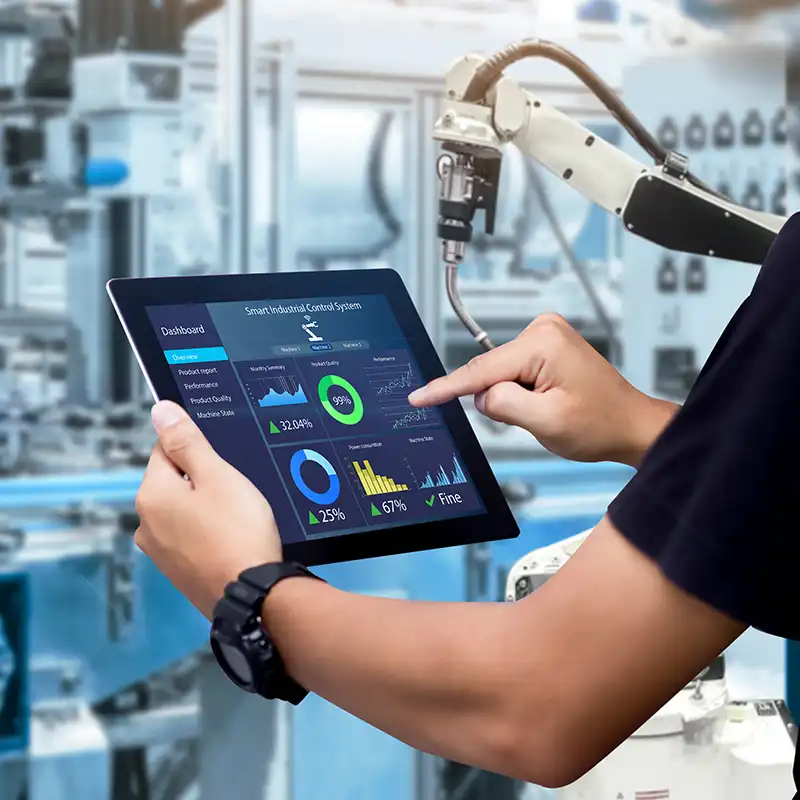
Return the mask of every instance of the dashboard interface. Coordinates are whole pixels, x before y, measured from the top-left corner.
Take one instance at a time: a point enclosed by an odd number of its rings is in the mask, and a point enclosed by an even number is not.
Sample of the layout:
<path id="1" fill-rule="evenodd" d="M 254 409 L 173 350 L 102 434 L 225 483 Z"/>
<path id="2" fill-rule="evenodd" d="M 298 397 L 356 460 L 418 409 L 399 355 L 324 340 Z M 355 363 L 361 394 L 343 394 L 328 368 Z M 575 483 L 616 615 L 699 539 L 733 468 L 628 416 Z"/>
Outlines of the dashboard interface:
<path id="1" fill-rule="evenodd" d="M 486 510 L 457 446 L 437 409 L 414 409 L 406 398 L 423 380 L 413 356 L 413 343 L 406 340 L 385 295 L 361 296 L 149 306 L 146 310 L 186 408 L 220 456 L 246 475 L 270 501 L 285 544 L 421 522 L 483 514 Z"/>

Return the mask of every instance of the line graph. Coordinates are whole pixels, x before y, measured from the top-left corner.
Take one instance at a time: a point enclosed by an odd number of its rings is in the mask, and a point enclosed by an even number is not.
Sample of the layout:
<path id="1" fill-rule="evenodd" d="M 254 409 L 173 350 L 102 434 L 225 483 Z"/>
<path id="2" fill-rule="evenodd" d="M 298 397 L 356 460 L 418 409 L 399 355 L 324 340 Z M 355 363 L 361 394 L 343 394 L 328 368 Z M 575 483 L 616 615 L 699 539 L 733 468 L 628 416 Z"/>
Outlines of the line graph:
<path id="1" fill-rule="evenodd" d="M 364 368 L 367 378 L 380 406 L 381 410 L 393 429 L 405 429 L 430 424 L 434 417 L 434 412 L 429 409 L 418 409 L 411 406 L 408 401 L 408 394 L 421 385 L 413 367 L 407 360 L 388 358 L 385 363 L 369 365 Z"/>
<path id="2" fill-rule="evenodd" d="M 377 394 L 383 396 L 398 392 L 404 389 L 409 393 L 411 389 L 413 380 L 413 372 L 410 365 L 406 365 L 403 371 L 392 377 L 388 377 L 383 384 L 377 388 Z M 382 376 L 373 380 L 381 381 Z"/>
<path id="3" fill-rule="evenodd" d="M 396 418 L 392 423 L 393 429 L 400 429 L 412 427 L 416 425 L 425 423 L 431 415 L 430 411 L 425 408 L 412 408 L 411 410 Z"/>
<path id="4" fill-rule="evenodd" d="M 383 398 L 396 397 L 405 398 L 419 383 L 414 374 L 411 363 L 394 360 L 385 363 L 366 366 L 365 371 L 370 384 L 378 396 Z"/>

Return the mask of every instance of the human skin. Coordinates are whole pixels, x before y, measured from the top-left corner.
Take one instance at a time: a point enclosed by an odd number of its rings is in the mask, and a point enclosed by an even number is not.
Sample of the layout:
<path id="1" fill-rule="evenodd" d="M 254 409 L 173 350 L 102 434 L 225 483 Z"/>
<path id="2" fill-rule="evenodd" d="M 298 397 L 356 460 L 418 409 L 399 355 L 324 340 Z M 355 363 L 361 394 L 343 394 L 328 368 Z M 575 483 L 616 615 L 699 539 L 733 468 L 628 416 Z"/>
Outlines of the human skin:
<path id="1" fill-rule="evenodd" d="M 520 603 L 433 603 L 377 598 L 344 592 L 323 582 L 297 577 L 277 583 L 264 602 L 262 620 L 292 677 L 307 689 L 419 750 L 543 786 L 571 784 L 626 739 L 745 630 L 743 625 L 679 590 L 604 517 L 570 561 L 541 588 Z M 637 393 L 561 319 L 549 316 L 534 323 L 518 340 L 435 382 L 412 402 L 426 405 L 477 392 L 477 404 L 488 416 L 527 428 L 555 453 L 590 460 L 613 459 L 636 465 L 678 408 Z M 279 534 L 267 502 L 248 480 L 216 455 L 192 420 L 179 407 L 164 402 L 153 409 L 159 437 L 136 502 L 142 520 L 135 541 L 177 587 L 209 618 L 226 584 L 252 565 L 283 560 Z"/>

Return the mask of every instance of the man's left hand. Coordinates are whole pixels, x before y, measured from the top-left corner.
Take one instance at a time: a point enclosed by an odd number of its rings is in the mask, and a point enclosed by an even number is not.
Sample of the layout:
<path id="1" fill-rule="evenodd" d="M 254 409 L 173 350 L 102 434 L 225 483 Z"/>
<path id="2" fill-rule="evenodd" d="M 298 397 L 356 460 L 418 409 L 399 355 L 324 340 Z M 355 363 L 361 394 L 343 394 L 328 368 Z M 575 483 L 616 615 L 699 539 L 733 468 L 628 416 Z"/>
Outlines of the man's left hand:
<path id="1" fill-rule="evenodd" d="M 243 570 L 266 563 L 283 561 L 282 547 L 272 511 L 266 499 L 247 478 L 218 456 L 188 414 L 176 404 L 164 401 L 153 407 L 153 421 L 160 438 L 152 453 L 136 502 L 140 523 L 135 539 L 138 546 L 185 596 L 209 619 L 228 582 L 235 580 Z"/>

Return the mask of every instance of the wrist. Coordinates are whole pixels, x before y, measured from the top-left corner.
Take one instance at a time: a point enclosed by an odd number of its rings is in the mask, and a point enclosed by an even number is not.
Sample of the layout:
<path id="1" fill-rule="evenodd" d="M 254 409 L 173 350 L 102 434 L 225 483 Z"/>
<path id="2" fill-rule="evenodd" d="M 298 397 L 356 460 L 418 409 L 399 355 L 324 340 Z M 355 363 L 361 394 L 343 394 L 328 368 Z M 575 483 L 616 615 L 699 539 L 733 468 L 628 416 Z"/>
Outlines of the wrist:
<path id="1" fill-rule="evenodd" d="M 263 601 L 261 609 L 262 626 L 274 640 L 280 649 L 280 640 L 284 635 L 286 630 L 292 627 L 292 618 L 297 616 L 299 609 L 308 602 L 307 597 L 308 593 L 329 586 L 324 582 L 310 577 L 300 576 L 295 576 L 285 579 L 274 585 Z"/>
<path id="2" fill-rule="evenodd" d="M 302 648 L 303 636 L 303 629 L 308 623 L 308 614 L 326 600 L 318 594 L 331 589 L 327 583 L 311 578 L 298 576 L 286 579 L 275 585 L 263 601 L 261 609 L 262 625 L 279 652 L 287 674 L 293 679 L 307 685 L 298 656 L 298 648 Z"/>
<path id="3" fill-rule="evenodd" d="M 647 452 L 663 432 L 679 409 L 679 404 L 651 397 L 637 390 L 637 402 L 633 404 L 627 420 L 628 436 L 623 451 L 616 460 L 634 468 L 638 467 Z"/>

